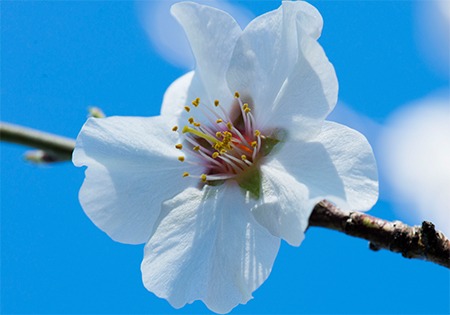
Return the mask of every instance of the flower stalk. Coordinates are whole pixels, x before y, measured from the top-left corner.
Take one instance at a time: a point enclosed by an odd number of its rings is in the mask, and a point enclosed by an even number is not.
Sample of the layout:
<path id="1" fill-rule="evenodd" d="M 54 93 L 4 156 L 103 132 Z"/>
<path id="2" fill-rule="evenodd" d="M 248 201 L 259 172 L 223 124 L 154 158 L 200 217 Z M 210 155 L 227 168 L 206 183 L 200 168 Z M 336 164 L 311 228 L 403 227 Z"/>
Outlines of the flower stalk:
<path id="1" fill-rule="evenodd" d="M 405 258 L 421 259 L 435 263 L 450 269 L 450 240 L 441 232 L 436 230 L 433 223 L 424 220 L 421 226 L 410 226 L 398 221 L 389 221 L 359 212 L 351 212 L 343 211 L 327 201 L 322 201 L 316 205 L 309 219 L 309 227 L 321 227 L 334 230 L 351 236 L 368 240 L 370 249 L 376 251 L 383 249 L 402 254 Z M 0 122 L 0 140 L 32 147 L 42 150 L 58 157 L 58 161 L 70 161 L 75 144 L 74 140 L 24 127 Z"/>

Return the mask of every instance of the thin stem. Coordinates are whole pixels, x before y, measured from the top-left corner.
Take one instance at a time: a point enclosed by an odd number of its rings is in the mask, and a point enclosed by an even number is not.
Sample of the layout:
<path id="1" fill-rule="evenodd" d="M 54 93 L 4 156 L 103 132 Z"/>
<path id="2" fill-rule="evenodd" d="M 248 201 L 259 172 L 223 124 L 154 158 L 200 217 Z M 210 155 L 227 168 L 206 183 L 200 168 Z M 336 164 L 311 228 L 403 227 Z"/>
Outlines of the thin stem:
<path id="1" fill-rule="evenodd" d="M 435 230 L 434 224 L 424 221 L 421 226 L 409 226 L 399 221 L 391 222 L 362 213 L 342 211 L 326 200 L 316 204 L 308 222 L 310 227 L 321 227 L 341 232 L 348 235 L 364 239 L 369 241 L 370 249 L 375 250 L 386 249 L 393 252 L 401 253 L 403 257 L 427 260 L 445 267 L 450 268 L 450 240 L 441 232 Z M 51 134 L 10 124 L 0 123 L 0 140 L 34 147 L 58 156 L 62 160 L 70 160 L 76 141 Z"/>
<path id="2" fill-rule="evenodd" d="M 57 161 L 66 161 L 71 160 L 73 151 L 75 146 L 75 141 L 71 139 L 63 137 L 16 125 L 2 122 L 0 122 L 0 141 L 4 141 L 32 147 L 40 149 L 53 156 L 57 157 Z"/>

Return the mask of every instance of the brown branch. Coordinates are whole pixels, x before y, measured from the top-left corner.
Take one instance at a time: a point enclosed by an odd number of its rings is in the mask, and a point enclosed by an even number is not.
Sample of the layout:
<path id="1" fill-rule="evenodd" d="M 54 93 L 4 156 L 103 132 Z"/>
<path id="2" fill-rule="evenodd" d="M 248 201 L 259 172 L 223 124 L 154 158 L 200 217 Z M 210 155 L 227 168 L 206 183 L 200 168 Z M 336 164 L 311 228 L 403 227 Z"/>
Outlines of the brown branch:
<path id="1" fill-rule="evenodd" d="M 364 239 L 369 241 L 370 249 L 377 251 L 381 249 L 386 249 L 397 253 L 401 253 L 403 257 L 422 259 L 436 263 L 445 267 L 450 268 L 450 241 L 442 232 L 436 231 L 433 223 L 424 220 L 421 226 L 409 226 L 399 221 L 391 222 L 362 213 L 356 212 L 348 212 L 340 210 L 328 201 L 323 201 L 316 205 L 309 221 L 310 226 L 322 227 L 338 231 L 348 235 Z"/>
<path id="2" fill-rule="evenodd" d="M 327 201 L 323 201 L 316 205 L 309 221 L 310 226 L 322 227 L 338 231 L 348 235 L 368 240 L 372 250 L 386 249 L 394 252 L 401 253 L 404 257 L 422 259 L 450 268 L 450 242 L 443 233 L 436 231 L 434 225 L 430 222 L 424 221 L 421 226 L 409 226 L 399 221 L 391 222 L 367 215 L 363 213 L 342 211 Z M 75 142 L 73 140 L 10 124 L 0 123 L 0 140 L 22 144 L 41 149 L 51 157 L 55 154 L 59 161 L 70 160 Z M 52 162 L 44 159 L 44 162 Z"/>

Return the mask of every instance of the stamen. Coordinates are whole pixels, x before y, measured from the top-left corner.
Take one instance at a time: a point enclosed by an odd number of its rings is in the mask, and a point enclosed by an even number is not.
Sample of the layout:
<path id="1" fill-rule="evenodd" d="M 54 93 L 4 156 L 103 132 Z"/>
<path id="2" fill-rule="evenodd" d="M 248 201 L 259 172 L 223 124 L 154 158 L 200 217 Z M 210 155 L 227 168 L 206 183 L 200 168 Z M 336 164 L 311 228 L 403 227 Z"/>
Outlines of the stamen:
<path id="1" fill-rule="evenodd" d="M 258 160 L 257 156 L 260 152 L 262 139 L 264 138 L 260 130 L 256 129 L 255 120 L 250 107 L 248 103 L 243 103 L 238 91 L 233 94 L 240 109 L 242 119 L 236 127 L 229 115 L 229 110 L 220 106 L 220 110 L 217 110 L 213 107 L 219 107 L 219 100 L 214 100 L 214 106 L 207 104 L 200 103 L 200 98 L 195 99 L 190 103 L 195 107 L 199 107 L 204 116 L 203 121 L 196 121 L 194 117 L 189 117 L 186 124 L 181 130 L 184 135 L 184 139 L 191 146 L 190 150 L 186 150 L 181 143 L 174 145 L 179 150 L 184 149 L 185 155 L 177 157 L 179 161 L 184 162 L 188 165 L 194 165 L 203 166 L 205 173 L 200 175 L 191 175 L 187 172 L 183 172 L 183 177 L 190 176 L 200 180 L 205 183 L 233 178 L 254 165 Z M 188 113 L 191 109 L 191 105 L 183 107 Z M 173 126 L 172 131 L 178 131 L 178 126 Z"/>
<path id="2" fill-rule="evenodd" d="M 243 162 L 243 161 L 231 155 L 227 154 L 226 153 L 226 157 L 227 157 L 234 161 L 238 164 L 238 166 L 244 167 L 246 166 Z"/>
<path id="3" fill-rule="evenodd" d="M 234 162 L 231 158 L 233 157 L 231 156 L 227 154 L 228 155 L 221 155 L 220 158 L 226 162 L 227 162 L 227 164 L 233 171 L 236 174 L 242 171 L 244 169 L 242 168 L 241 168 L 237 165 Z M 241 163 L 243 162 L 239 160 L 235 158 L 233 158 Z"/>
<path id="4" fill-rule="evenodd" d="M 192 101 L 192 105 L 196 107 L 200 104 L 200 98 L 196 98 L 196 99 Z"/>
<path id="5" fill-rule="evenodd" d="M 228 174 L 222 173 L 220 174 L 208 175 L 208 180 L 212 181 L 217 180 L 224 180 L 232 178 L 236 175 L 232 174 Z"/>

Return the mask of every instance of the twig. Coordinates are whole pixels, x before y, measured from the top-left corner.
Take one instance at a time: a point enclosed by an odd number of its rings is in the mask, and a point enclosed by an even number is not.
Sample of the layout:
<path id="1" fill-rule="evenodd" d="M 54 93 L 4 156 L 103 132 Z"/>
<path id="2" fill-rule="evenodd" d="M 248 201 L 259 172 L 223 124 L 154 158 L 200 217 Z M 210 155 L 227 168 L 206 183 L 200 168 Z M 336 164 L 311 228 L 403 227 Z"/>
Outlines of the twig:
<path id="1" fill-rule="evenodd" d="M 0 122 L 0 140 L 3 141 L 20 144 L 40 149 L 44 151 L 43 158 L 45 162 L 66 161 L 71 160 L 75 144 L 74 140 L 59 136 L 12 124 Z"/>
<path id="2" fill-rule="evenodd" d="M 402 254 L 404 257 L 422 259 L 450 268 L 450 241 L 443 233 L 435 230 L 434 224 L 424 221 L 421 226 L 409 226 L 399 221 L 390 222 L 385 220 L 367 215 L 363 213 L 342 211 L 326 200 L 316 205 L 309 221 L 309 226 L 322 227 L 338 231 L 348 235 L 364 239 L 369 241 L 370 249 L 374 250 L 385 249 Z M 61 160 L 70 160 L 75 143 L 73 140 L 27 128 L 4 123 L 0 123 L 0 140 L 31 146 L 59 156 Z"/>
<path id="3" fill-rule="evenodd" d="M 421 226 L 409 226 L 399 221 L 391 222 L 362 213 L 358 212 L 348 212 L 340 210 L 328 201 L 323 201 L 316 205 L 309 221 L 310 226 L 322 227 L 338 231 L 348 235 L 364 239 L 369 241 L 370 249 L 377 251 L 381 249 L 386 249 L 394 252 L 401 253 L 403 257 L 422 259 L 436 263 L 445 267 L 450 268 L 450 241 L 443 233 L 435 230 L 435 226 L 430 222 L 424 221 Z"/>

